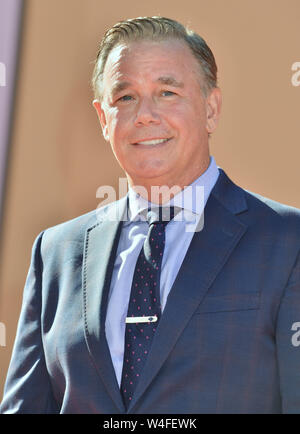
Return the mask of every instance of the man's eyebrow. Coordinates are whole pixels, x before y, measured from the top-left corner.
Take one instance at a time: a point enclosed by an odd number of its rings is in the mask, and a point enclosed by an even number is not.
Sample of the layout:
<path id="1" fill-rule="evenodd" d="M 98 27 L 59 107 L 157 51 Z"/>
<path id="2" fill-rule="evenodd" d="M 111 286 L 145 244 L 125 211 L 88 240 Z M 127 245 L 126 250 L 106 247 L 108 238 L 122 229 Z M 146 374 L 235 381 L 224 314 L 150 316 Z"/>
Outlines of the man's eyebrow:
<path id="1" fill-rule="evenodd" d="M 112 86 L 111 93 L 112 97 L 113 96 L 124 90 L 130 86 L 130 83 L 125 81 L 121 81 L 123 82 L 118 82 Z"/>
<path id="2" fill-rule="evenodd" d="M 185 83 L 177 81 L 174 77 L 170 76 L 161 76 L 155 81 L 158 82 L 158 83 L 174 87 L 183 88 Z M 112 86 L 111 91 L 112 98 L 113 97 L 127 88 L 131 85 L 131 83 L 127 81 L 119 81 L 121 82 L 117 82 Z"/>
<path id="3" fill-rule="evenodd" d="M 183 88 L 185 83 L 177 81 L 174 77 L 170 76 L 162 76 L 158 78 L 157 81 L 158 82 L 165 85 L 169 85 L 170 86 Z"/>

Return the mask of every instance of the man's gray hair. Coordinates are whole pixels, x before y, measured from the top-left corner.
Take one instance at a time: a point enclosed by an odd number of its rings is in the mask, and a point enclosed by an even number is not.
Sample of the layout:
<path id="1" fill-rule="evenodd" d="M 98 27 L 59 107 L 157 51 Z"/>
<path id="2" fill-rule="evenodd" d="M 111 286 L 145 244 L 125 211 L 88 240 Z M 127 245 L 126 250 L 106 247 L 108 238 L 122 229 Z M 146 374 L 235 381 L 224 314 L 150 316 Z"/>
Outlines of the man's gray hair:
<path id="1" fill-rule="evenodd" d="M 95 63 L 92 80 L 92 85 L 96 99 L 102 100 L 102 84 L 104 68 L 109 54 L 114 47 L 122 43 L 126 43 L 145 40 L 160 41 L 168 39 L 175 39 L 184 41 L 192 51 L 192 53 L 200 65 L 201 77 L 200 83 L 203 94 L 207 96 L 210 90 L 217 87 L 217 67 L 213 53 L 203 38 L 193 31 L 174 20 L 166 17 L 152 16 L 154 17 L 140 17 L 119 22 L 106 32 L 100 44 Z"/>

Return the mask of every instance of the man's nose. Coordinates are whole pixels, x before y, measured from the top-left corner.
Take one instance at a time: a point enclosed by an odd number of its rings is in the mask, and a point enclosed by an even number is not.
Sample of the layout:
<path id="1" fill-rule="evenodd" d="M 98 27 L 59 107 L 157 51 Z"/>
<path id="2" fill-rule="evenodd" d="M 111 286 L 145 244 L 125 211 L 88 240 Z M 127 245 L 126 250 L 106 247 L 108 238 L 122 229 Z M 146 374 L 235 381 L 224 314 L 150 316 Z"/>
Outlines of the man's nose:
<path id="1" fill-rule="evenodd" d="M 137 126 L 141 125 L 154 124 L 159 124 L 160 122 L 160 118 L 155 102 L 151 99 L 145 99 L 147 98 L 140 100 L 137 110 L 136 114 L 135 125 Z"/>

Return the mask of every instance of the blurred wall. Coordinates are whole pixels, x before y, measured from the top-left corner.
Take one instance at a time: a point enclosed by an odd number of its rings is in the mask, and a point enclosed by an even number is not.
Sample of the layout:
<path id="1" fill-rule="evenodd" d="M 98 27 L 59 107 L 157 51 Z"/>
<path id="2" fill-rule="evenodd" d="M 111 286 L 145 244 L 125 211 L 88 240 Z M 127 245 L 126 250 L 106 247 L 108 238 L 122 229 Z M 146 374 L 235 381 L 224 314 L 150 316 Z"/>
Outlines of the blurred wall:
<path id="1" fill-rule="evenodd" d="M 32 243 L 41 230 L 89 211 L 97 206 L 96 189 L 103 184 L 118 187 L 118 178 L 124 176 L 113 156 L 107 143 L 103 140 L 91 102 L 93 97 L 90 86 L 90 79 L 98 42 L 106 29 L 122 18 L 159 14 L 169 16 L 189 25 L 207 40 L 215 55 L 219 69 L 219 84 L 223 91 L 223 115 L 219 126 L 211 141 L 211 150 L 219 166 L 223 167 L 233 180 L 246 188 L 271 198 L 300 208 L 299 181 L 300 86 L 292 83 L 292 65 L 300 60 L 300 0 L 212 0 L 208 2 L 203 0 L 153 0 L 147 3 L 136 0 L 106 2 L 99 0 L 26 0 L 25 28 L 19 78 L 16 113 L 6 194 L 3 239 L 1 249 L 0 278 L 0 321 L 6 327 L 6 347 L 0 347 L 0 392 L 4 382 L 14 340 L 24 284 L 29 264 Z"/>
<path id="2" fill-rule="evenodd" d="M 10 141 L 10 134 L 12 129 L 13 119 L 14 97 L 16 93 L 15 81 L 19 48 L 19 43 L 21 35 L 23 10 L 23 0 L 1 0 L 0 3 L 0 230 L 1 232 L 2 209 L 5 187 L 5 182 L 7 170 L 7 162 L 9 158 L 8 150 Z"/>

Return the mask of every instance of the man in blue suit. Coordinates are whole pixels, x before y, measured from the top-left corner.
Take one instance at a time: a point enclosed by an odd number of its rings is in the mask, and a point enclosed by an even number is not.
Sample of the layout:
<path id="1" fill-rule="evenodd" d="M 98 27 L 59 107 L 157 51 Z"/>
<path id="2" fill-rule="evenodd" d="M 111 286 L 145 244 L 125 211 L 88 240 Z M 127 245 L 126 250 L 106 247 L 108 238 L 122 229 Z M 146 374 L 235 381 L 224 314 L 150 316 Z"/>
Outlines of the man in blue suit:
<path id="1" fill-rule="evenodd" d="M 125 198 L 82 216 L 43 231 L 34 242 L 31 264 L 25 287 L 21 315 L 1 407 L 1 413 L 104 413 L 108 414 L 167 413 L 300 413 L 300 211 L 246 191 L 234 184 L 216 164 L 209 151 L 209 137 L 216 128 L 221 106 L 221 94 L 216 81 L 217 68 L 212 52 L 201 37 L 171 19 L 153 17 L 128 20 L 117 24 L 107 32 L 101 44 L 94 72 L 95 106 L 105 139 L 110 142 L 114 153 L 128 179 L 129 191 Z M 162 257 L 160 265 L 150 270 L 150 262 L 136 262 L 146 258 L 146 242 L 150 225 L 156 226 L 155 244 Z M 162 223 L 153 205 L 167 208 L 176 207 L 176 215 L 166 226 Z M 133 330 L 152 342 L 138 359 L 136 353 L 142 345 L 140 336 L 129 335 Z M 144 310 L 149 298 L 160 302 L 157 316 Z M 142 290 L 145 305 L 135 307 L 141 316 L 129 313 Z M 148 223 L 143 216 L 150 209 L 154 212 L 156 224 Z M 145 277 L 144 285 L 136 283 L 140 266 L 140 280 Z M 146 287 L 159 288 L 155 296 Z M 152 271 L 158 273 L 151 283 Z M 159 236 L 165 237 L 159 246 Z"/>

